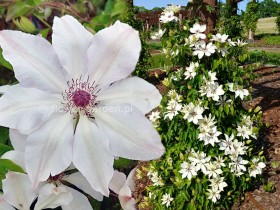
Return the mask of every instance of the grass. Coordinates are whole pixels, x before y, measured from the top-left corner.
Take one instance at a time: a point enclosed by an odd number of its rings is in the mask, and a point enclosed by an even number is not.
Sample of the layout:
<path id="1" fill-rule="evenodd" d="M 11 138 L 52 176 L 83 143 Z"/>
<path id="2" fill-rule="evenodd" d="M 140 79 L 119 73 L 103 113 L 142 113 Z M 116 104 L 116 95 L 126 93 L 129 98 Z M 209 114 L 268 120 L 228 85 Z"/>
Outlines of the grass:
<path id="1" fill-rule="evenodd" d="M 280 66 L 280 53 L 273 53 L 271 52 L 257 51 L 258 50 L 250 52 L 250 62 L 255 63 L 257 62 L 263 64 L 270 64 Z"/>
<path id="2" fill-rule="evenodd" d="M 157 50 L 161 50 L 162 48 L 162 44 L 159 40 L 158 42 L 152 41 L 148 41 L 148 43 L 152 49 Z"/>
<path id="3" fill-rule="evenodd" d="M 256 34 L 271 33 L 278 33 L 275 21 L 276 19 L 276 17 L 271 17 L 267 18 L 263 18 L 259 19 L 257 25 Z"/>

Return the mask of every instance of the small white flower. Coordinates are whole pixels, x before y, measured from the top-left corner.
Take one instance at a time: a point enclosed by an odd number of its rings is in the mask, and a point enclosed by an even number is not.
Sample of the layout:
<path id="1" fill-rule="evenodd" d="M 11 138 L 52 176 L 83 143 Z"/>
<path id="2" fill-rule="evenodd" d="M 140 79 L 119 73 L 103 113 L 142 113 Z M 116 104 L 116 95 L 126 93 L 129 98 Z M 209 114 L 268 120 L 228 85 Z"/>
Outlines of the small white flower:
<path id="1" fill-rule="evenodd" d="M 206 37 L 206 35 L 202 32 L 205 32 L 206 28 L 206 25 L 200 25 L 199 23 L 195 23 L 191 29 L 190 27 L 190 32 L 194 34 L 195 34 L 196 38 L 199 39 L 205 39 Z"/>
<path id="2" fill-rule="evenodd" d="M 221 191 L 217 188 L 213 188 L 212 186 L 212 189 L 207 189 L 208 193 L 208 199 L 212 200 L 213 204 L 214 203 L 218 202 L 216 201 L 219 200 L 221 196 L 220 193 Z"/>
<path id="3" fill-rule="evenodd" d="M 206 42 L 204 41 L 202 41 L 198 42 L 194 49 L 193 55 L 198 56 L 199 59 L 201 59 L 204 55 L 209 57 L 211 54 L 215 53 L 216 48 L 217 49 L 215 45 L 214 46 L 212 42 L 211 42 L 206 45 Z"/>
<path id="4" fill-rule="evenodd" d="M 225 167 L 226 166 L 224 162 L 225 160 L 221 157 L 219 156 L 214 158 L 216 159 L 215 163 L 220 167 Z"/>
<path id="5" fill-rule="evenodd" d="M 216 142 L 217 143 L 221 142 L 220 141 L 218 138 L 218 136 L 222 134 L 220 131 L 218 131 L 216 126 L 212 127 L 205 137 L 204 139 L 199 139 L 204 141 L 204 145 L 212 144 L 210 145 L 214 146 Z"/>
<path id="6" fill-rule="evenodd" d="M 225 138 L 226 139 L 222 140 L 221 141 L 219 144 L 220 148 L 218 149 L 223 150 L 224 150 L 224 151 L 226 155 L 231 154 L 233 145 L 234 134 L 231 134 L 230 138 L 227 134 L 224 134 Z"/>
<path id="7" fill-rule="evenodd" d="M 206 164 L 207 169 L 206 176 L 207 174 L 209 178 L 214 177 L 214 178 L 218 176 L 223 173 L 223 172 L 218 165 L 212 162 L 210 162 Z"/>
<path id="8" fill-rule="evenodd" d="M 184 114 L 183 118 L 188 120 L 188 122 L 193 122 L 194 124 L 198 124 L 198 121 L 201 119 L 203 119 L 202 115 L 204 111 L 204 108 L 198 105 L 195 106 L 192 102 L 187 105 L 185 105 L 181 111 L 181 112 L 185 113 Z"/>
<path id="9" fill-rule="evenodd" d="M 165 32 L 165 30 L 159 29 L 159 31 L 152 36 L 151 37 L 152 40 L 161 39 L 161 38 Z"/>
<path id="10" fill-rule="evenodd" d="M 227 42 L 228 42 L 230 46 L 236 46 L 236 42 L 235 42 L 230 39 L 228 39 Z"/>
<path id="11" fill-rule="evenodd" d="M 247 89 L 243 89 L 243 87 L 239 85 L 231 83 L 228 83 L 228 86 L 230 91 L 235 93 L 235 98 L 240 97 L 243 101 L 244 96 L 248 96 L 249 95 L 249 91 Z"/>
<path id="12" fill-rule="evenodd" d="M 244 139 L 248 139 L 251 137 L 249 136 L 254 136 L 252 132 L 252 128 L 250 127 L 248 127 L 244 125 L 240 126 L 238 126 L 237 129 L 237 136 L 240 136 Z"/>
<path id="13" fill-rule="evenodd" d="M 191 162 L 191 164 L 195 165 L 195 167 L 196 171 L 202 170 L 201 171 L 205 174 L 207 174 L 207 168 L 206 166 L 209 161 L 210 161 L 211 157 L 206 157 L 206 154 L 203 152 L 197 152 L 193 154 L 194 155 L 188 157 L 188 158 Z"/>
<path id="14" fill-rule="evenodd" d="M 223 56 L 221 57 L 225 57 L 225 56 L 228 52 L 228 48 L 223 48 L 219 47 L 220 48 L 217 48 L 218 53 L 219 53 Z"/>
<path id="15" fill-rule="evenodd" d="M 192 79 L 196 75 L 196 71 L 194 70 L 200 65 L 198 64 L 200 63 L 196 62 L 197 63 L 191 62 L 189 67 L 184 68 L 187 70 L 184 72 L 184 75 L 186 80 L 190 78 Z"/>
<path id="16" fill-rule="evenodd" d="M 212 117 L 211 112 L 208 117 L 206 116 L 204 116 L 202 120 L 201 118 L 198 123 L 200 131 L 202 129 L 210 131 L 211 128 L 216 124 L 215 117 Z"/>
<path id="17" fill-rule="evenodd" d="M 223 191 L 224 188 L 228 186 L 226 182 L 224 182 L 224 177 L 217 176 L 209 180 L 211 182 L 210 186 L 215 189 L 218 189 L 219 191 Z"/>
<path id="18" fill-rule="evenodd" d="M 153 172 L 150 174 L 150 180 L 152 181 L 154 186 L 163 186 L 164 184 L 162 178 L 161 180 L 161 176 L 159 176 L 157 171 Z"/>
<path id="19" fill-rule="evenodd" d="M 261 174 L 262 174 L 262 169 L 266 167 L 265 163 L 261 162 L 260 162 L 259 158 L 255 158 L 255 156 L 252 160 L 252 164 L 250 168 L 249 169 L 249 175 L 252 177 L 256 177 L 256 175 Z"/>
<path id="20" fill-rule="evenodd" d="M 162 15 L 161 15 L 159 20 L 161 21 L 159 22 L 166 23 L 173 21 L 178 21 L 178 17 L 175 16 L 173 11 L 165 11 L 167 12 L 163 12 Z"/>
<path id="21" fill-rule="evenodd" d="M 237 156 L 246 154 L 247 148 L 248 147 L 246 147 L 244 142 L 240 142 L 236 139 L 235 138 L 232 145 L 232 149 L 231 154 L 233 154 Z"/>
<path id="22" fill-rule="evenodd" d="M 222 96 L 220 96 L 219 99 L 215 104 L 215 105 L 220 106 L 222 106 L 226 104 L 228 105 L 233 101 L 231 99 L 227 99 L 226 95 Z"/>
<path id="23" fill-rule="evenodd" d="M 225 43 L 228 37 L 229 36 L 225 34 L 221 35 L 219 32 L 218 34 L 211 36 L 213 37 L 209 40 L 214 41 L 216 41 L 221 43 Z"/>
<path id="24" fill-rule="evenodd" d="M 247 43 L 242 41 L 243 40 L 238 39 L 236 43 L 236 44 L 238 47 L 242 47 L 246 45 L 247 45 Z"/>
<path id="25" fill-rule="evenodd" d="M 183 179 L 187 177 L 190 181 L 192 177 L 197 175 L 197 173 L 195 169 L 195 166 L 189 163 L 184 161 L 180 166 L 181 166 L 181 170 L 178 172 L 182 173 L 182 177 Z"/>
<path id="26" fill-rule="evenodd" d="M 191 47 L 195 46 L 196 45 L 198 40 L 194 34 L 191 35 L 187 38 L 185 38 L 185 44 L 190 46 Z"/>
<path id="27" fill-rule="evenodd" d="M 253 121 L 252 121 L 250 116 L 248 116 L 244 115 L 242 118 L 242 120 L 240 124 L 240 125 L 244 125 L 248 127 L 252 127 L 253 125 Z"/>
<path id="28" fill-rule="evenodd" d="M 171 203 L 173 200 L 173 198 L 169 195 L 171 194 L 166 193 L 162 196 L 162 200 L 161 198 L 163 206 L 165 203 L 166 207 L 169 207 Z"/>
<path id="29" fill-rule="evenodd" d="M 175 13 L 179 12 L 181 9 L 181 5 L 178 5 L 172 4 L 168 6 L 164 9 L 164 12 L 171 12 L 171 11 Z"/>
<path id="30" fill-rule="evenodd" d="M 174 116 L 176 116 L 182 108 L 182 105 L 175 100 L 173 99 L 169 101 L 167 107 L 167 112 L 163 113 L 165 114 L 164 119 L 169 118 L 167 119 L 172 120 Z"/>
<path id="31" fill-rule="evenodd" d="M 214 101 L 218 101 L 220 96 L 224 95 L 225 92 L 224 91 L 222 87 L 222 85 L 220 85 L 216 82 L 214 83 L 207 83 L 206 95 L 208 98 L 212 98 Z"/>
<path id="32" fill-rule="evenodd" d="M 246 171 L 246 167 L 244 165 L 248 164 L 248 161 L 243 159 L 241 158 L 243 157 L 238 156 L 238 157 L 233 159 L 232 157 L 231 157 L 233 160 L 234 161 L 229 163 L 229 167 L 231 170 L 231 172 L 237 172 L 236 176 L 237 175 L 241 175 L 244 173 L 241 171 Z"/>
<path id="33" fill-rule="evenodd" d="M 156 112 L 152 112 L 149 117 L 149 120 L 153 123 L 155 123 L 159 118 L 160 120 L 160 112 L 158 111 L 154 111 Z"/>

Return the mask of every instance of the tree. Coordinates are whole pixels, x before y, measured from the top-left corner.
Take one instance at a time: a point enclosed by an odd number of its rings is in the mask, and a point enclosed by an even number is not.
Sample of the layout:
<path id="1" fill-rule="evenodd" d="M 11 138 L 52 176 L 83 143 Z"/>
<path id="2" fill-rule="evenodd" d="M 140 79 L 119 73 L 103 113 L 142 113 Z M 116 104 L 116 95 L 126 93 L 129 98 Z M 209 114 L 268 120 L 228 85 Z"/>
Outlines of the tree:
<path id="1" fill-rule="evenodd" d="M 234 38 L 242 38 L 243 28 L 241 24 L 241 19 L 240 15 L 237 14 L 238 7 L 237 7 L 240 0 L 227 0 L 225 4 L 224 3 L 220 3 L 218 7 L 219 19 L 219 26 L 218 26 L 221 32 L 226 34 Z"/>
<path id="2" fill-rule="evenodd" d="M 259 19 L 258 13 L 259 3 L 255 0 L 250 0 L 252 1 L 248 3 L 246 8 L 246 12 L 244 14 L 244 22 L 245 28 L 248 33 L 248 38 L 249 40 L 253 40 L 254 39 L 253 37 L 256 30 L 257 23 L 258 17 Z"/>
<path id="3" fill-rule="evenodd" d="M 259 13 L 259 18 L 273 17 L 277 16 L 278 11 L 280 8 L 280 3 L 277 3 L 276 0 L 263 0 L 263 1 L 259 3 L 259 8 L 258 15 Z"/>
<path id="4" fill-rule="evenodd" d="M 275 20 L 278 32 L 280 35 L 280 9 L 279 7 L 278 11 L 276 20 Z"/>

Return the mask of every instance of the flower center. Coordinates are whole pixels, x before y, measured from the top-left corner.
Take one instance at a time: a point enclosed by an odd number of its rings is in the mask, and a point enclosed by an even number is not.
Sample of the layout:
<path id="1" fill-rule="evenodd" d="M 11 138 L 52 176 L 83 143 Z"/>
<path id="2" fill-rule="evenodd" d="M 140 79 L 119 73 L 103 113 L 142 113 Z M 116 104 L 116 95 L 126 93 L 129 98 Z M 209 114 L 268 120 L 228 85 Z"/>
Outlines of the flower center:
<path id="1" fill-rule="evenodd" d="M 85 108 L 88 104 L 89 106 L 90 98 L 91 100 L 91 95 L 87 92 L 83 90 L 76 90 L 73 95 L 72 99 L 74 103 L 77 107 Z"/>
<path id="2" fill-rule="evenodd" d="M 74 115 L 79 114 L 83 114 L 89 116 L 87 117 L 91 117 L 93 113 L 93 109 L 99 102 L 96 100 L 98 92 L 101 90 L 97 88 L 98 86 L 99 85 L 94 85 L 94 83 L 89 83 L 89 78 L 85 81 L 82 80 L 82 76 L 81 78 L 75 80 L 73 79 L 67 83 L 69 88 L 65 90 L 62 94 L 62 96 L 64 100 L 62 103 L 64 106 L 64 111 L 69 112 Z"/>

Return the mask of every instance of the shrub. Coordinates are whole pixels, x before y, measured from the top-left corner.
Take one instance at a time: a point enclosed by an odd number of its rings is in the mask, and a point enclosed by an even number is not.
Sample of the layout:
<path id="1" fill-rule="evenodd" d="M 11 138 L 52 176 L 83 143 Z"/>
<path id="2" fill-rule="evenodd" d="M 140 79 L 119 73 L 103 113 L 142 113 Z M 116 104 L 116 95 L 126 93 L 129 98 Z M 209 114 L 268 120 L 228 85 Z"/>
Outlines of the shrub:
<path id="1" fill-rule="evenodd" d="M 146 171 L 151 183 L 147 188 L 147 195 L 139 205 L 140 209 L 148 206 L 157 209 L 229 209 L 233 202 L 247 190 L 252 188 L 261 178 L 262 169 L 265 165 L 261 147 L 257 139 L 261 123 L 262 112 L 259 107 L 244 109 L 244 103 L 249 103 L 251 99 L 250 90 L 251 92 L 250 81 L 254 79 L 253 68 L 249 66 L 241 66 L 249 56 L 244 47 L 245 43 L 239 40 L 235 43 L 223 34 L 209 35 L 210 42 L 206 44 L 204 32 L 206 27 L 193 22 L 185 22 L 181 30 L 175 21 L 163 25 L 166 31 L 162 38 L 165 55 L 173 65 L 167 72 L 167 76 L 163 82 L 167 87 L 169 91 L 163 98 L 160 111 L 153 112 L 149 117 L 158 130 L 166 149 L 165 155 L 159 160 L 151 162 L 147 168 L 141 170 Z M 174 71 L 175 65 L 178 70 Z"/>

